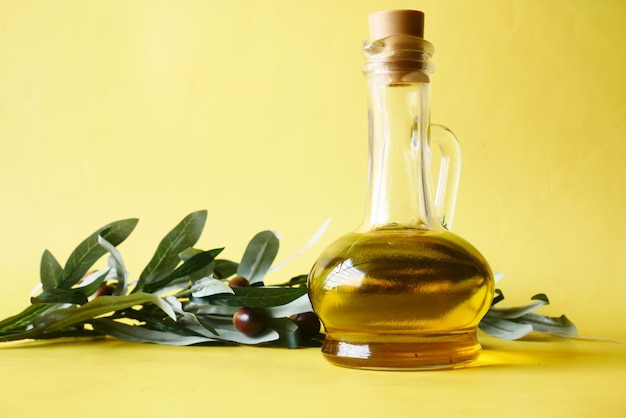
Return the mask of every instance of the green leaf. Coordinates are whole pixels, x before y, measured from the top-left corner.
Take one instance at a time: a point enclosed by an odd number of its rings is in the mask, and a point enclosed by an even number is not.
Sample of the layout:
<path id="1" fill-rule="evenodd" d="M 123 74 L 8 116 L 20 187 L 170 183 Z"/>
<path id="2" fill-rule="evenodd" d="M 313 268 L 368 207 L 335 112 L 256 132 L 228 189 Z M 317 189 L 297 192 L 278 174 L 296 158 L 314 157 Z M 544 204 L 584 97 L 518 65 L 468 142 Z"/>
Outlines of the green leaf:
<path id="1" fill-rule="evenodd" d="M 145 323 L 145 325 L 152 329 L 171 332 L 182 335 L 198 335 L 212 338 L 218 335 L 217 331 L 207 322 L 203 319 L 192 313 L 183 311 L 178 301 L 171 299 L 174 297 L 167 297 L 166 299 L 178 315 L 177 321 L 165 320 L 161 318 L 156 318 L 149 312 L 144 314 L 143 309 L 141 311 L 129 310 L 124 311 L 125 315 Z"/>
<path id="2" fill-rule="evenodd" d="M 22 329 L 18 329 L 16 330 L 8 331 L 0 334 L 0 342 L 5 342 L 22 340 L 27 339 L 36 339 L 38 336 L 43 334 L 37 334 L 31 330 L 26 331 Z"/>
<path id="3" fill-rule="evenodd" d="M 138 221 L 137 219 L 125 219 L 127 220 L 116 221 L 101 228 L 92 234 L 80 244 L 71 254 L 58 280 L 58 287 L 62 289 L 70 289 L 74 284 L 78 282 L 95 262 L 107 252 L 98 242 L 98 235 L 105 239 L 114 246 L 118 245 L 126 239 L 134 229 Z"/>
<path id="4" fill-rule="evenodd" d="M 217 294 L 234 294 L 234 292 L 230 286 L 226 283 L 220 280 L 215 279 L 211 277 L 206 277 L 199 280 L 195 281 L 191 287 L 191 294 L 195 297 L 206 297 Z"/>
<path id="5" fill-rule="evenodd" d="M 202 233 L 206 220 L 207 214 L 207 210 L 201 210 L 188 215 L 164 237 L 158 246 L 154 255 L 142 272 L 139 278 L 137 285 L 133 291 L 136 292 L 143 289 L 144 284 L 154 283 L 161 280 L 173 271 L 180 262 L 179 254 L 196 243 Z"/>
<path id="6" fill-rule="evenodd" d="M 211 249 L 213 250 L 204 251 L 194 255 L 167 276 L 168 279 L 174 279 L 190 275 L 202 269 L 211 263 L 219 253 L 223 252 L 223 248 Z"/>
<path id="7" fill-rule="evenodd" d="M 268 325 L 280 335 L 276 343 L 291 349 L 297 348 L 301 345 L 300 338 L 300 332 L 298 326 L 288 318 L 271 318 Z"/>
<path id="8" fill-rule="evenodd" d="M 174 333 L 154 330 L 143 327 L 124 324 L 113 320 L 105 319 L 98 319 L 91 322 L 95 330 L 104 334 L 109 335 L 122 340 L 133 342 L 163 344 L 161 345 L 184 346 L 215 341 L 215 339 L 196 335 L 182 335 Z"/>
<path id="9" fill-rule="evenodd" d="M 496 316 L 504 319 L 508 319 L 517 318 L 534 311 L 545 305 L 547 305 L 549 301 L 545 295 L 536 295 L 531 298 L 535 301 L 526 305 L 515 307 L 503 307 L 501 308 L 492 306 L 489 311 L 490 316 Z"/>
<path id="10" fill-rule="evenodd" d="M 505 299 L 504 298 L 503 292 L 499 289 L 496 288 L 495 291 L 495 295 L 492 301 L 491 306 L 493 306 Z"/>
<path id="11" fill-rule="evenodd" d="M 254 287 L 234 287 L 234 295 L 222 294 L 215 295 L 204 298 L 192 298 L 195 303 L 207 303 L 215 305 L 237 307 L 266 308 L 284 305 L 297 299 L 307 293 L 307 288 Z"/>
<path id="12" fill-rule="evenodd" d="M 201 279 L 205 277 L 210 277 L 214 270 L 214 261 L 203 268 L 195 272 L 188 277 L 193 283 L 193 281 Z M 198 254 L 203 252 L 202 250 L 190 247 L 185 250 L 179 254 L 179 258 L 184 262 L 188 261 L 189 259 Z"/>
<path id="13" fill-rule="evenodd" d="M 40 304 L 32 304 L 30 305 L 20 313 L 0 321 L 0 335 L 15 329 L 21 328 L 27 325 L 40 315 L 50 309 L 52 309 L 58 305 L 56 304 L 46 304 L 42 303 Z"/>
<path id="14" fill-rule="evenodd" d="M 559 317 L 552 317 L 536 314 L 529 313 L 517 319 L 516 322 L 531 325 L 535 331 L 542 332 L 564 337 L 569 337 L 576 336 L 578 332 L 577 328 L 564 314 Z"/>
<path id="15" fill-rule="evenodd" d="M 114 273 L 114 277 L 117 281 L 113 294 L 117 296 L 127 294 L 127 283 L 128 273 L 126 270 L 124 262 L 120 253 L 114 246 L 105 239 L 101 237 L 98 237 L 98 243 L 111 254 L 107 261 L 110 268 L 110 271 Z M 93 292 L 87 294 L 89 295 L 93 293 Z"/>
<path id="16" fill-rule="evenodd" d="M 540 293 L 541 294 L 537 294 L 531 297 L 531 300 L 535 300 L 544 302 L 546 305 L 550 303 L 548 298 L 546 294 Z"/>
<path id="17" fill-rule="evenodd" d="M 143 324 L 141 326 L 154 330 L 173 333 L 183 335 L 202 335 L 185 328 L 185 321 L 187 317 L 193 315 L 185 312 L 179 312 L 174 308 L 174 312 L 182 314 L 177 316 L 177 320 L 175 321 L 170 318 L 164 318 L 161 310 L 152 306 L 144 306 L 140 309 L 128 308 L 121 311 L 117 311 L 116 315 L 115 315 L 106 319 L 115 319 L 124 318 L 133 319 Z"/>
<path id="18" fill-rule="evenodd" d="M 503 339 L 512 340 L 521 338 L 530 332 L 535 331 L 547 333 L 558 336 L 569 337 L 577 335 L 577 327 L 564 315 L 558 318 L 532 313 L 542 306 L 549 304 L 549 300 L 547 296 L 542 293 L 534 295 L 531 299 L 533 302 L 526 305 L 515 307 L 494 307 L 494 304 L 504 299 L 503 293 L 496 288 L 496 296 L 492 305 L 487 313 L 482 319 L 479 326 L 484 332 Z"/>
<path id="19" fill-rule="evenodd" d="M 263 281 L 265 275 L 271 266 L 278 252 L 279 246 L 279 241 L 275 234 L 271 231 L 262 231 L 255 235 L 248 244 L 237 270 L 237 275 L 244 277 L 252 284 Z"/>
<path id="20" fill-rule="evenodd" d="M 194 255 L 168 275 L 156 282 L 148 283 L 144 284 L 144 290 L 147 292 L 154 292 L 163 287 L 168 285 L 171 282 L 179 278 L 191 275 L 193 273 L 202 269 L 211 263 L 215 258 L 223 249 L 222 248 L 205 251 Z"/>
<path id="21" fill-rule="evenodd" d="M 239 264 L 235 262 L 229 260 L 221 259 L 216 259 L 214 262 L 214 273 L 218 279 L 224 279 L 228 278 L 233 275 L 236 274 Z"/>
<path id="22" fill-rule="evenodd" d="M 170 317 L 174 319 L 176 318 L 175 314 L 170 305 L 159 297 L 155 295 L 147 293 L 138 293 L 124 296 L 101 296 L 77 308 L 69 308 L 59 309 L 43 315 L 34 321 L 35 327 L 47 331 L 45 332 L 59 330 L 85 322 L 100 316 L 131 307 L 148 303 L 156 305 Z"/>
<path id="23" fill-rule="evenodd" d="M 266 308 L 268 315 L 274 318 L 288 317 L 296 314 L 314 311 L 307 293 L 303 295 L 288 303 L 282 305 L 274 306 Z"/>
<path id="24" fill-rule="evenodd" d="M 66 329 L 59 331 L 39 333 L 35 335 L 30 331 L 16 332 L 18 333 L 0 335 L 0 342 L 15 341 L 27 339 L 46 340 L 52 340 L 58 338 L 95 337 L 100 337 L 103 335 L 98 332 L 83 328 L 74 328 L 70 329 Z"/>
<path id="25" fill-rule="evenodd" d="M 60 264 L 52 254 L 46 249 L 43 254 L 41 259 L 40 268 L 40 276 L 42 285 L 44 290 L 56 288 L 58 285 L 57 281 L 60 277 L 62 270 L 62 268 Z"/>
<path id="26" fill-rule="evenodd" d="M 95 279 L 89 284 L 82 286 L 71 289 L 78 291 L 87 297 L 92 296 L 104 282 L 107 278 L 109 270 L 100 270 L 92 274 L 95 275 Z M 90 279 L 94 276 L 90 275 L 85 279 Z"/>
<path id="27" fill-rule="evenodd" d="M 236 330 L 233 325 L 232 318 L 220 318 L 206 315 L 198 316 L 202 318 L 202 328 L 197 324 L 189 324 L 187 325 L 190 330 L 205 334 L 218 340 L 243 344 L 248 344 L 255 345 L 275 341 L 279 338 L 279 334 L 269 327 L 259 334 L 252 336 L 248 336 Z M 218 335 L 209 334 L 203 328 L 211 327 Z"/>
<path id="28" fill-rule="evenodd" d="M 243 306 L 229 306 L 215 305 L 209 304 L 208 298 L 192 298 L 185 306 L 185 311 L 193 313 L 197 315 L 205 315 L 228 316 L 232 317 L 238 309 L 239 309 Z"/>
<path id="29" fill-rule="evenodd" d="M 515 340 L 521 338 L 534 330 L 530 324 L 522 324 L 497 317 L 493 317 L 488 314 L 479 322 L 479 328 L 486 333 L 505 340 Z"/>
<path id="30" fill-rule="evenodd" d="M 201 316 L 197 316 L 192 314 L 188 314 L 193 316 L 199 325 L 200 324 L 204 329 L 208 331 L 212 334 L 216 336 L 220 335 L 218 333 L 206 319 Z"/>
<path id="31" fill-rule="evenodd" d="M 191 247 L 188 247 L 180 253 L 178 254 L 178 258 L 184 262 L 185 261 L 186 261 L 195 255 L 199 254 L 199 253 L 203 252 L 203 250 Z"/>
<path id="32" fill-rule="evenodd" d="M 70 290 L 53 288 L 45 290 L 39 295 L 36 297 L 31 298 L 31 303 L 35 304 L 40 303 L 57 303 L 61 304 L 66 303 L 82 305 L 88 302 L 88 297 L 79 290 L 75 289 Z"/>
<path id="33" fill-rule="evenodd" d="M 306 274 L 302 274 L 304 275 L 299 275 L 292 278 L 287 282 L 278 285 L 278 286 L 287 287 L 292 287 L 305 286 L 307 285 L 308 275 Z"/>

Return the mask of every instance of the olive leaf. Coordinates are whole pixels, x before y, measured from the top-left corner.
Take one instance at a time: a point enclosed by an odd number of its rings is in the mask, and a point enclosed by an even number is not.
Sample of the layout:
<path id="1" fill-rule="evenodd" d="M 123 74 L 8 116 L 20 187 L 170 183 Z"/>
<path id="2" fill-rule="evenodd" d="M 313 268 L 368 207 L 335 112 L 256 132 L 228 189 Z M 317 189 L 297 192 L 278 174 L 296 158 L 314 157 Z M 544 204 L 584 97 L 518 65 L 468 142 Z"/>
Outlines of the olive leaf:
<path id="1" fill-rule="evenodd" d="M 191 287 L 191 293 L 193 297 L 205 297 L 217 294 L 234 294 L 234 290 L 222 281 L 210 277 L 206 277 L 199 280 L 195 281 Z"/>
<path id="2" fill-rule="evenodd" d="M 243 306 L 234 306 L 212 305 L 207 302 L 206 298 L 193 298 L 185 305 L 185 309 L 187 312 L 191 312 L 195 314 L 213 315 L 224 316 L 232 316 Z"/>
<path id="3" fill-rule="evenodd" d="M 303 275 L 299 275 L 292 278 L 288 281 L 284 283 L 276 285 L 276 286 L 289 287 L 294 287 L 305 286 L 307 285 L 308 275 L 306 274 L 301 274 Z"/>
<path id="4" fill-rule="evenodd" d="M 534 331 L 546 333 L 553 335 L 565 337 L 569 337 L 577 335 L 577 331 L 576 327 L 568 318 L 563 315 L 559 318 L 555 318 L 533 313 L 542 306 L 549 304 L 549 298 L 544 294 L 537 294 L 530 298 L 535 302 L 532 302 L 526 305 L 515 307 L 496 307 L 495 305 L 504 299 L 503 293 L 498 289 L 496 289 L 494 299 L 489 310 L 479 323 L 479 328 L 484 332 L 502 339 L 509 340 L 514 340 L 519 339 Z"/>
<path id="5" fill-rule="evenodd" d="M 175 313 L 170 305 L 158 296 L 147 293 L 137 293 L 135 294 L 120 296 L 101 296 L 77 308 L 69 308 L 59 309 L 43 315 L 37 318 L 33 323 L 36 328 L 44 328 L 48 331 L 55 331 L 86 322 L 99 316 L 111 313 L 120 310 L 138 305 L 149 303 L 156 305 L 168 316 L 173 319 L 177 319 Z"/>
<path id="6" fill-rule="evenodd" d="M 45 312 L 54 309 L 60 305 L 52 303 L 41 303 L 39 304 L 32 304 L 19 313 L 0 321 L 0 341 L 4 341 L 3 335 L 12 332 L 12 331 L 26 328 L 36 318 Z"/>
<path id="7" fill-rule="evenodd" d="M 549 305 L 549 300 L 545 294 L 537 294 L 530 298 L 535 301 L 526 305 L 515 307 L 497 307 L 492 305 L 488 313 L 492 316 L 507 319 L 518 318 L 528 313 L 533 312 L 539 308 L 545 305 Z"/>
<path id="8" fill-rule="evenodd" d="M 206 303 L 214 305 L 236 307 L 263 308 L 267 308 L 287 304 L 301 297 L 307 293 L 307 288 L 301 288 L 246 287 L 233 287 L 234 295 L 224 294 L 218 294 L 210 296 L 206 298 L 193 298 L 193 301 L 197 303 L 202 300 Z"/>
<path id="9" fill-rule="evenodd" d="M 519 318 L 518 322 L 522 324 L 527 324 L 532 326 L 533 330 L 563 337 L 572 337 L 577 335 L 578 333 L 577 327 L 564 315 L 557 317 L 552 317 L 530 313 Z"/>
<path id="10" fill-rule="evenodd" d="M 96 237 L 97 244 L 112 255 L 107 259 L 111 270 L 100 270 L 86 277 L 84 276 L 77 282 L 78 284 L 70 289 L 56 288 L 56 281 L 54 273 L 55 270 L 60 271 L 60 266 L 54 257 L 46 250 L 42 258 L 41 274 L 42 278 L 43 292 L 38 296 L 31 298 L 31 303 L 66 303 L 82 305 L 88 301 L 88 297 L 93 294 L 104 281 L 108 278 L 107 274 L 112 271 L 118 283 L 114 293 L 118 295 L 125 294 L 127 289 L 126 281 L 128 274 L 126 271 L 121 255 L 114 245 L 98 234 Z"/>
<path id="11" fill-rule="evenodd" d="M 202 314 L 228 316 L 232 316 L 236 311 L 242 307 L 250 307 L 263 308 L 267 315 L 271 318 L 277 318 L 286 317 L 300 313 L 313 311 L 311 304 L 306 291 L 293 292 L 281 290 L 267 292 L 268 288 L 264 287 L 251 287 L 249 288 L 233 288 L 234 292 L 240 295 L 245 292 L 252 292 L 257 294 L 250 297 L 238 297 L 234 296 L 221 298 L 217 297 L 192 298 L 185 306 L 186 311 Z M 259 290 L 263 293 L 258 294 Z"/>
<path id="12" fill-rule="evenodd" d="M 214 270 L 215 260 L 214 260 L 203 268 L 189 275 L 189 279 L 193 282 L 203 278 L 212 276 Z M 192 257 L 204 251 L 196 248 L 190 247 L 185 250 L 179 254 L 179 258 L 184 262 L 188 261 Z"/>
<path id="13" fill-rule="evenodd" d="M 206 315 L 198 315 L 199 320 L 201 318 L 202 322 L 216 331 L 218 334 L 213 336 L 214 338 L 222 341 L 243 344 L 249 344 L 254 345 L 276 341 L 279 337 L 279 333 L 269 327 L 258 335 L 250 336 L 246 335 L 236 330 L 232 322 L 232 318 L 218 317 Z M 198 327 L 189 326 L 189 329 L 199 332 L 207 332 Z"/>
<path id="14" fill-rule="evenodd" d="M 52 289 L 57 287 L 59 283 L 57 281 L 60 277 L 62 270 L 63 270 L 60 264 L 54 256 L 46 249 L 43 254 L 41 259 L 40 268 L 40 277 L 43 289 L 44 290 Z"/>
<path id="15" fill-rule="evenodd" d="M 79 292 L 88 297 L 94 294 L 97 290 L 104 282 L 107 278 L 110 271 L 109 269 L 105 270 L 98 270 L 84 278 L 79 287 L 71 289 Z"/>
<path id="16" fill-rule="evenodd" d="M 213 271 L 214 275 L 216 275 L 218 279 L 226 279 L 237 273 L 236 272 L 240 264 L 229 260 L 221 259 L 216 259 L 214 262 L 214 266 Z"/>
<path id="17" fill-rule="evenodd" d="M 183 346 L 216 341 L 214 338 L 206 337 L 198 335 L 183 335 L 170 332 L 160 331 L 130 325 L 107 319 L 97 319 L 91 322 L 94 329 L 103 334 L 109 335 L 122 340 L 133 342 L 178 346 Z"/>
<path id="18" fill-rule="evenodd" d="M 495 290 L 495 294 L 492 301 L 491 305 L 492 307 L 501 301 L 504 300 L 504 296 L 503 292 L 499 289 L 496 288 Z"/>
<path id="19" fill-rule="evenodd" d="M 69 289 L 78 282 L 95 262 L 108 251 L 98 243 L 98 237 L 102 237 L 114 246 L 118 245 L 126 239 L 134 229 L 139 219 L 125 219 L 127 220 L 116 221 L 101 228 L 92 234 L 87 238 L 72 252 L 56 282 L 59 289 Z"/>
<path id="20" fill-rule="evenodd" d="M 88 297 L 79 290 L 71 289 L 70 290 L 53 288 L 45 290 L 37 296 L 31 298 L 31 303 L 35 304 L 42 303 L 53 303 L 64 304 L 66 303 L 71 304 L 82 305 L 88 302 Z"/>
<path id="21" fill-rule="evenodd" d="M 143 290 L 145 284 L 150 284 L 161 280 L 173 271 L 180 262 L 179 254 L 188 248 L 193 247 L 198 240 L 203 230 L 207 216 L 207 210 L 202 210 L 191 213 L 181 220 L 162 240 L 158 246 L 152 258 L 140 275 L 138 282 L 133 291 L 136 292 Z"/>
<path id="22" fill-rule="evenodd" d="M 274 232 L 270 231 L 262 231 L 255 235 L 248 244 L 237 270 L 237 275 L 241 276 L 247 279 L 250 284 L 262 283 L 264 277 L 270 268 L 278 252 L 279 246 L 279 241 Z"/>
<path id="23" fill-rule="evenodd" d="M 532 325 L 526 324 L 522 324 L 496 317 L 493 317 L 488 314 L 483 317 L 479 325 L 481 330 L 486 333 L 505 340 L 515 340 L 523 337 L 533 331 Z"/>
<path id="24" fill-rule="evenodd" d="M 278 318 L 287 317 L 300 313 L 307 312 L 312 312 L 313 310 L 310 300 L 306 293 L 291 301 L 284 304 L 273 306 L 266 308 L 268 315 L 274 318 Z"/>
<path id="25" fill-rule="evenodd" d="M 301 346 L 299 327 L 294 322 L 284 316 L 283 318 L 271 318 L 269 321 L 269 326 L 278 333 L 279 337 L 276 343 L 291 349 L 297 348 Z"/>
<path id="26" fill-rule="evenodd" d="M 157 281 L 145 284 L 144 287 L 145 292 L 154 292 L 167 285 L 174 280 L 187 276 L 200 270 L 208 266 L 223 249 L 224 248 L 219 248 L 198 253 L 194 255 L 166 276 Z"/>
<path id="27" fill-rule="evenodd" d="M 113 295 L 124 295 L 127 291 L 127 285 L 128 273 L 121 255 L 115 246 L 102 237 L 98 236 L 98 243 L 111 254 L 108 260 L 108 264 L 111 272 L 112 272 L 117 283 L 114 290 Z M 94 293 L 92 292 L 87 294 Z"/>

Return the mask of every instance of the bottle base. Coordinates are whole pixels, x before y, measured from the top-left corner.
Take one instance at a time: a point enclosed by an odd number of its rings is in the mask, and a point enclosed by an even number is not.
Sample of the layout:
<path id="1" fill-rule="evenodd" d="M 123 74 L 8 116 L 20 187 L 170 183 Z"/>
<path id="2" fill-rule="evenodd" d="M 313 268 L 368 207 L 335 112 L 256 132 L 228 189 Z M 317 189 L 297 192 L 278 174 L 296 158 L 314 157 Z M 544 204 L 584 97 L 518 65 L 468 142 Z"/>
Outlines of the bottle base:
<path id="1" fill-rule="evenodd" d="M 477 359 L 482 349 L 477 339 L 476 331 L 466 333 L 439 335 L 418 336 L 396 335 L 340 335 L 327 335 L 322 347 L 322 352 L 327 360 L 334 365 L 345 367 L 375 370 L 430 370 L 458 368 Z"/>

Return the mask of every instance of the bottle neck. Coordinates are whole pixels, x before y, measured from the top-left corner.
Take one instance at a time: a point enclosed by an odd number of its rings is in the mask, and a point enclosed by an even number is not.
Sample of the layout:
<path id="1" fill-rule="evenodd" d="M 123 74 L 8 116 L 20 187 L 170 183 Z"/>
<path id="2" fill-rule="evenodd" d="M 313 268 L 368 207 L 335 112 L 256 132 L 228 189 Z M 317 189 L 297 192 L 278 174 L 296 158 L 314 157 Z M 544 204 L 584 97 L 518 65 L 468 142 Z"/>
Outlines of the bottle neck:
<path id="1" fill-rule="evenodd" d="M 400 55 L 387 50 L 383 53 L 392 58 L 380 59 L 380 52 L 368 57 L 366 45 L 366 55 L 368 62 L 365 67 L 368 89 L 369 133 L 369 164 L 368 189 L 365 218 L 359 230 L 364 231 L 378 228 L 395 227 L 426 229 L 441 229 L 440 224 L 436 220 L 431 182 L 430 151 L 428 141 L 430 118 L 430 78 L 427 70 L 428 61 L 405 60 L 400 63 L 392 60 Z"/>

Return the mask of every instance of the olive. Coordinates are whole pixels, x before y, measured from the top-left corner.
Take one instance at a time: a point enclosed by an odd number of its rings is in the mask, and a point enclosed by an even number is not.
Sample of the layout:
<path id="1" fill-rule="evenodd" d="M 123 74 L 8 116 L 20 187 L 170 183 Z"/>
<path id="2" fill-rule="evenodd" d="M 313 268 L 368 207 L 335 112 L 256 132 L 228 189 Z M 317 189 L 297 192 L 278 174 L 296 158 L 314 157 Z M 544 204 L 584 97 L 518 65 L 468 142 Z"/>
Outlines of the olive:
<path id="1" fill-rule="evenodd" d="M 267 317 L 263 310 L 256 308 L 251 308 L 245 307 L 236 311 L 233 317 L 233 324 L 236 330 L 248 336 L 255 336 L 260 334 L 267 327 Z"/>
<path id="2" fill-rule="evenodd" d="M 246 287 L 250 285 L 249 281 L 245 278 L 241 276 L 236 276 L 227 283 L 231 287 Z"/>
<path id="3" fill-rule="evenodd" d="M 105 282 L 105 283 L 101 284 L 98 288 L 94 294 L 94 297 L 104 296 L 108 296 L 113 294 L 115 290 L 114 286 L 110 285 Z"/>
<path id="4" fill-rule="evenodd" d="M 301 337 L 306 339 L 316 337 L 319 333 L 321 324 L 319 319 L 314 312 L 306 312 L 293 315 L 289 317 L 299 328 Z"/>

